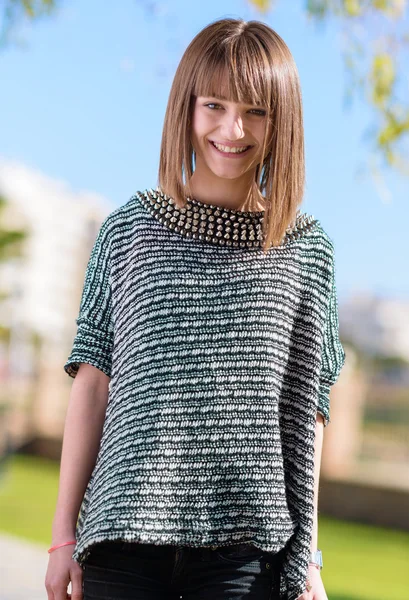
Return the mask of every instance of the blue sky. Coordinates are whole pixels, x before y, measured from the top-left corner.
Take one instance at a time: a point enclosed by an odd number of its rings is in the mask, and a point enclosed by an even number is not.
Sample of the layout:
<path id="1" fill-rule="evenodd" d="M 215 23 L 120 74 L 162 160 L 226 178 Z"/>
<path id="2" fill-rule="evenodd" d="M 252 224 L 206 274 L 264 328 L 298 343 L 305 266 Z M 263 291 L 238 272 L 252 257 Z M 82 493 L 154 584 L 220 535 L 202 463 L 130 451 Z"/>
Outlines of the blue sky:
<path id="1" fill-rule="evenodd" d="M 210 0 L 202 4 L 178 0 L 154 3 L 157 12 L 153 15 L 145 8 L 150 3 L 127 0 L 102 4 L 95 0 L 74 0 L 64 6 L 57 16 L 21 29 L 19 33 L 27 48 L 8 48 L 0 53 L 0 157 L 19 161 L 48 175 L 66 181 L 73 190 L 91 190 L 108 198 L 114 207 L 124 204 L 136 190 L 156 186 L 159 149 L 167 100 L 174 73 L 183 52 L 193 37 L 212 20 L 223 17 L 264 20 L 282 36 L 292 51 L 299 70 L 303 93 L 307 167 L 307 189 L 302 209 L 317 217 L 334 241 L 336 252 L 336 278 L 340 301 L 358 291 L 409 299 L 408 254 L 409 225 L 408 180 L 391 171 L 383 171 L 390 198 L 382 196 L 370 175 L 356 175 L 368 165 L 371 150 L 362 136 L 372 121 L 368 107 L 357 98 L 348 110 L 343 104 L 346 81 L 341 55 L 340 31 L 335 21 L 320 29 L 307 21 L 301 0 L 277 2 L 277 8 L 269 14 L 260 14 L 244 0 Z"/>

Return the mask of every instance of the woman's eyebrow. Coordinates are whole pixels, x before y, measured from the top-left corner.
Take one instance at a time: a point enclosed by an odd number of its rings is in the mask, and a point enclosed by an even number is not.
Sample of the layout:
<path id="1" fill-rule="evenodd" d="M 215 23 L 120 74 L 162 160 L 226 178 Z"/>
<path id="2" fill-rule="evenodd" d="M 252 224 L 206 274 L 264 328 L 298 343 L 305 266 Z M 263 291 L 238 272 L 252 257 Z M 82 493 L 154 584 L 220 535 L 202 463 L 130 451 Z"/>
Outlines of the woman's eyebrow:
<path id="1" fill-rule="evenodd" d="M 198 94 L 197 98 L 198 97 L 209 98 L 213 98 L 218 100 L 229 101 L 229 98 L 225 97 L 224 95 L 218 94 L 207 94 L 209 95 L 203 94 Z"/>
<path id="2" fill-rule="evenodd" d="M 213 98 L 219 100 L 226 101 L 230 101 L 229 98 L 226 97 L 220 94 L 219 95 L 211 94 L 209 95 L 202 96 L 205 98 Z M 252 103 L 247 103 L 245 102 L 241 104 L 244 106 L 265 106 Z"/>

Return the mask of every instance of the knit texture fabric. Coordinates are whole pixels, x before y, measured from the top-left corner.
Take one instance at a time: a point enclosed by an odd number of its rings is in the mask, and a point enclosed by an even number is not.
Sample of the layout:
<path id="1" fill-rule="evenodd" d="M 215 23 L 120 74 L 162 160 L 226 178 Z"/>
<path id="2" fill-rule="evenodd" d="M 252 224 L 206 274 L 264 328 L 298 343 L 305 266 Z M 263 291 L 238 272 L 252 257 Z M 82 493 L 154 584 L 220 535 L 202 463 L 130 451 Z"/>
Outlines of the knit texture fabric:
<path id="1" fill-rule="evenodd" d="M 78 518 L 74 559 L 83 565 L 92 545 L 105 539 L 192 546 L 216 546 L 247 542 L 274 553 L 286 547 L 281 573 L 280 599 L 294 600 L 305 591 L 313 524 L 314 473 L 314 443 L 317 409 L 329 422 L 329 390 L 338 377 L 346 357 L 338 336 L 338 310 L 335 281 L 334 246 L 318 220 L 300 236 L 264 253 L 261 248 L 229 248 L 182 236 L 152 217 L 136 195 L 106 218 L 100 228 L 87 267 L 72 351 L 63 369 L 74 378 L 81 363 L 90 363 L 110 377 L 109 397 L 97 461 L 87 487 Z"/>

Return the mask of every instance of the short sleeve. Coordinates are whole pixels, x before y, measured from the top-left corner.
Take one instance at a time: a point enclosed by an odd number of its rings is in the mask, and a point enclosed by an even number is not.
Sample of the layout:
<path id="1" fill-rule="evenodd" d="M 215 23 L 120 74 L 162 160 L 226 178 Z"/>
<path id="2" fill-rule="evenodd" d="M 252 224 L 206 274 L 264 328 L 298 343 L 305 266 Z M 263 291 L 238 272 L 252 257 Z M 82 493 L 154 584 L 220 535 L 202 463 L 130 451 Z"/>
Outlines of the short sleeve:
<path id="1" fill-rule="evenodd" d="M 78 315 L 76 320 L 77 330 L 73 343 L 72 349 L 64 368 L 65 372 L 73 378 L 77 375 L 80 363 L 88 363 L 103 371 L 107 376 L 111 376 L 113 337 L 112 310 L 112 301 L 110 281 L 110 221 L 108 216 L 102 224 L 98 233 L 87 265 Z"/>
<path id="2" fill-rule="evenodd" d="M 340 340 L 339 333 L 339 318 L 338 303 L 335 276 L 335 266 L 333 262 L 331 278 L 331 283 L 330 296 L 327 311 L 325 326 L 321 368 L 319 387 L 318 406 L 317 410 L 324 416 L 324 427 L 330 423 L 330 387 L 335 384 L 339 376 L 345 361 L 345 352 Z"/>

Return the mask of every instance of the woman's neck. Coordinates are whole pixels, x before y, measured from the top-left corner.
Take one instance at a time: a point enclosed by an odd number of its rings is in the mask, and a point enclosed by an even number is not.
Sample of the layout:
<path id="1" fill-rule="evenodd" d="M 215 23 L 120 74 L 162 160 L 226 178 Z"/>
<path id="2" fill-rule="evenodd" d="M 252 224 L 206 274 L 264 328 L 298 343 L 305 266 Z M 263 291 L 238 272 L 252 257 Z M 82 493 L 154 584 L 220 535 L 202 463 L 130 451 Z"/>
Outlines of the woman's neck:
<path id="1" fill-rule="evenodd" d="M 228 180 L 219 180 L 217 186 L 208 182 L 198 179 L 194 173 L 190 181 L 191 197 L 206 204 L 210 204 L 233 210 L 249 210 L 245 207 L 249 204 L 250 196 L 250 192 L 242 192 L 249 188 L 240 181 L 239 182 Z M 265 210 L 265 199 L 254 182 L 253 189 L 253 194 L 256 194 L 256 206 L 251 210 L 256 211 Z"/>

